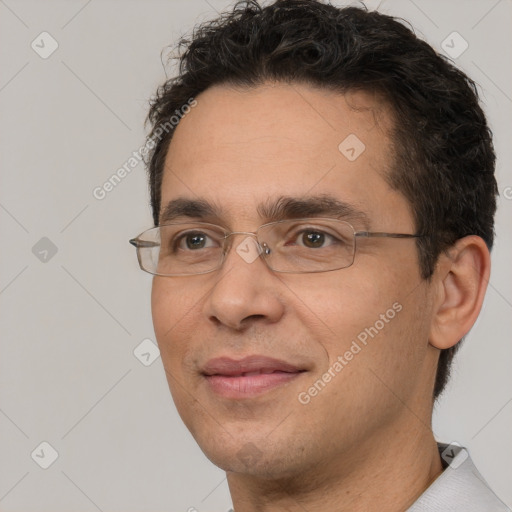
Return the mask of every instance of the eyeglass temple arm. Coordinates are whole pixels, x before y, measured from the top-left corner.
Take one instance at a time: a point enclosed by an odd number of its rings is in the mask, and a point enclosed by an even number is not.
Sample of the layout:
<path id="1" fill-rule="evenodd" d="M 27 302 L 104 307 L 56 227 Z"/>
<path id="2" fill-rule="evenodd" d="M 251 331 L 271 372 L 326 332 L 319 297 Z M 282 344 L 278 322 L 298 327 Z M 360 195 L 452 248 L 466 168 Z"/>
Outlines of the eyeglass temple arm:
<path id="1" fill-rule="evenodd" d="M 135 238 L 134 239 L 130 239 L 129 242 L 131 244 L 137 248 L 149 248 L 156 247 L 160 245 L 158 242 L 146 241 Z"/>

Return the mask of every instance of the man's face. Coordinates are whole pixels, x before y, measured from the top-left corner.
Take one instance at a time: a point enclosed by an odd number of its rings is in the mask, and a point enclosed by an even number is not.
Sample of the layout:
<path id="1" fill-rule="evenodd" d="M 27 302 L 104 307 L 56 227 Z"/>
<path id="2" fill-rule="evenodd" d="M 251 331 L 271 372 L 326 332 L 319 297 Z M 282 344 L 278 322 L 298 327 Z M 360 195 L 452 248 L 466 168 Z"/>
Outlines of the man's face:
<path id="1" fill-rule="evenodd" d="M 430 287 L 420 276 L 414 239 L 358 238 L 354 264 L 346 269 L 321 273 L 291 274 L 271 272 L 261 257 L 249 263 L 235 251 L 246 235 L 231 236 L 232 245 L 221 269 L 204 275 L 154 278 L 152 300 L 154 326 L 171 392 L 181 417 L 206 455 L 224 470 L 272 477 L 287 476 L 322 465 L 341 465 L 383 447 L 386 438 L 424 429 L 430 418 L 430 399 L 438 352 L 428 345 L 432 305 Z M 240 91 L 222 86 L 210 88 L 197 98 L 198 105 L 180 122 L 168 151 L 162 186 L 162 209 L 174 199 L 204 200 L 222 209 L 217 215 L 193 219 L 220 224 L 232 231 L 252 232 L 271 219 L 259 217 L 257 206 L 271 203 L 283 196 L 303 199 L 328 195 L 366 213 L 368 226 L 358 217 L 348 219 L 356 230 L 415 233 L 411 209 L 403 196 L 389 187 L 383 176 L 392 167 L 391 120 L 386 108 L 369 94 L 354 93 L 347 96 L 302 85 L 267 85 Z M 226 358 L 236 361 L 251 356 L 270 357 L 302 370 L 274 377 L 232 375 L 213 379 L 204 373 L 211 359 Z M 173 220 L 191 221 L 188 216 Z"/>

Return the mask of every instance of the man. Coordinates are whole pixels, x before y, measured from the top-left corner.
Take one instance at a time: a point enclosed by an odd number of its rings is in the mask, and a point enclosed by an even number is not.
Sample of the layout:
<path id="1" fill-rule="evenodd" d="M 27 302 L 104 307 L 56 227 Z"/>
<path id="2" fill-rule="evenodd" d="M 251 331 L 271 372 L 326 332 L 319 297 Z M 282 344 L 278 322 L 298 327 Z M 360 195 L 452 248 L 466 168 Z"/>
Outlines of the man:
<path id="1" fill-rule="evenodd" d="M 492 140 L 473 83 L 399 22 L 390 17 L 353 7 L 341 9 L 312 0 L 280 0 L 263 8 L 255 2 L 239 2 L 232 12 L 198 28 L 190 41 L 182 41 L 180 75 L 160 87 L 148 114 L 152 126 L 148 164 L 155 227 L 133 239 L 142 269 L 154 274 L 152 301 L 154 327 L 172 396 L 182 419 L 209 460 L 226 471 L 235 511 L 420 511 L 424 510 L 497 511 L 508 510 L 487 486 L 462 447 L 437 444 L 431 429 L 432 404 L 445 387 L 453 354 L 479 315 L 489 276 L 496 194 Z"/>

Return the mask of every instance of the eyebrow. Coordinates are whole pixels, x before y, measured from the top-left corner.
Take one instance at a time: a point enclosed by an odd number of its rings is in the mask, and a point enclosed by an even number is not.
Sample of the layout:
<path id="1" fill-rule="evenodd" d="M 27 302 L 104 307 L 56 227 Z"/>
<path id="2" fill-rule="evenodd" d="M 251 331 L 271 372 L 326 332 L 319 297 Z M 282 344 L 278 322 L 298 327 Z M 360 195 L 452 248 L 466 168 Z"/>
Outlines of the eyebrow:
<path id="1" fill-rule="evenodd" d="M 287 196 L 281 196 L 276 199 L 268 199 L 257 206 L 257 213 L 266 222 L 270 222 L 288 219 L 296 219 L 306 217 L 318 217 L 325 216 L 342 220 L 359 222 L 368 230 L 370 222 L 367 213 L 353 205 L 327 194 L 316 196 L 295 197 Z M 162 210 L 160 217 L 160 225 L 181 219 L 188 219 L 218 221 L 226 217 L 223 209 L 217 205 L 204 199 L 192 199 L 181 197 L 169 201 Z"/>

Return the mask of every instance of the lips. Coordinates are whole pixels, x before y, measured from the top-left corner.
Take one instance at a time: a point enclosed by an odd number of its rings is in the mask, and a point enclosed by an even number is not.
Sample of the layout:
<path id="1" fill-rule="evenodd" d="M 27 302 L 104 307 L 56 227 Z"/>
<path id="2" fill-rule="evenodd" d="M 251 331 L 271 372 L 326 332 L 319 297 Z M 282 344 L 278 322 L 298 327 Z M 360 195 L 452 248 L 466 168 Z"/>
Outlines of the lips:
<path id="1" fill-rule="evenodd" d="M 283 385 L 298 377 L 305 369 L 284 361 L 260 355 L 256 355 L 237 360 L 226 357 L 222 357 L 211 360 L 202 368 L 202 372 L 212 391 L 224 397 L 236 399 L 249 398 Z"/>
<path id="2" fill-rule="evenodd" d="M 208 376 L 214 375 L 235 376 L 242 376 L 264 374 L 268 374 L 276 372 L 295 373 L 302 371 L 302 369 L 283 361 L 263 356 L 249 356 L 239 360 L 235 360 L 227 357 L 213 359 L 207 362 L 203 369 L 202 373 Z"/>

